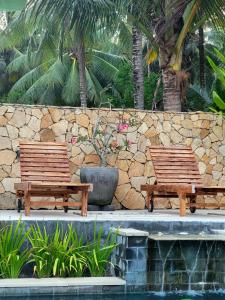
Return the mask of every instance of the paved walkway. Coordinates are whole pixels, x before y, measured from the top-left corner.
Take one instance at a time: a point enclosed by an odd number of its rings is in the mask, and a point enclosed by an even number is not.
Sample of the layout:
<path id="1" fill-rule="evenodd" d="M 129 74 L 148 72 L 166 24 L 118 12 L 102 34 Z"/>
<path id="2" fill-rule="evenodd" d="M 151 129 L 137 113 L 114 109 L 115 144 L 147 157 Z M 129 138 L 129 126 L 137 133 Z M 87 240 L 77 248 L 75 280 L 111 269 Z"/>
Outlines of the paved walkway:
<path id="1" fill-rule="evenodd" d="M 189 222 L 214 222 L 225 223 L 225 210 L 197 210 L 195 214 L 191 214 L 188 210 L 186 217 L 179 217 L 179 210 L 156 210 L 152 213 L 150 213 L 146 210 L 133 211 L 129 210 L 113 211 L 109 212 L 109 211 L 88 212 L 88 217 L 81 217 L 79 211 L 69 210 L 69 212 L 65 213 L 61 210 L 31 210 L 30 216 L 26 217 L 23 212 L 19 213 L 15 210 L 0 210 L 0 221 L 11 221 L 20 219 L 28 221 L 49 221 L 47 220 L 55 221 L 53 220 L 62 221 L 77 221 L 81 222 L 94 221 L 140 221 L 166 222 L 170 221 Z"/>

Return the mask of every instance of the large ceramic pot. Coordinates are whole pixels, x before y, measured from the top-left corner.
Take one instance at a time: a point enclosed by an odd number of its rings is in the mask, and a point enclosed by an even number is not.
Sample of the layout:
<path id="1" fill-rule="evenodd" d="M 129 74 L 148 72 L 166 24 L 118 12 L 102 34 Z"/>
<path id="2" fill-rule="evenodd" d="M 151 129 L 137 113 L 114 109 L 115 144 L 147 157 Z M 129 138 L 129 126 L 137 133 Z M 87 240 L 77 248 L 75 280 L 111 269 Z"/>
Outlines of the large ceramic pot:
<path id="1" fill-rule="evenodd" d="M 104 205 L 110 205 L 112 201 L 115 191 L 117 187 L 119 175 L 118 170 L 117 168 L 99 167 L 85 167 L 80 169 L 80 178 L 82 183 L 92 183 L 93 185 L 93 191 L 89 193 L 89 197 L 88 204 L 95 205 L 103 206 Z"/>

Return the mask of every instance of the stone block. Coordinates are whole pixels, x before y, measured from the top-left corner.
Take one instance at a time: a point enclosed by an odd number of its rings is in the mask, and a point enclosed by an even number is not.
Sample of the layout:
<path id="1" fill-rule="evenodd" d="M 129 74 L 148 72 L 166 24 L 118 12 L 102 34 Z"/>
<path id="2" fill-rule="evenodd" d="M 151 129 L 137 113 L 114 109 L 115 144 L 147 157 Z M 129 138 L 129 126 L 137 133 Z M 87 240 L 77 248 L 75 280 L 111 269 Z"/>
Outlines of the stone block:
<path id="1" fill-rule="evenodd" d="M 6 127 L 0 127 L 0 138 L 3 137 L 8 137 L 8 133 Z"/>
<path id="2" fill-rule="evenodd" d="M 69 121 L 63 120 L 59 121 L 59 122 L 52 125 L 51 128 L 53 131 L 56 137 L 64 134 L 67 132 L 68 122 Z"/>
<path id="3" fill-rule="evenodd" d="M 1 127 L 6 125 L 8 121 L 6 117 L 2 116 L 0 116 L 0 125 Z"/>
<path id="4" fill-rule="evenodd" d="M 143 196 L 138 192 L 134 189 L 133 188 L 129 190 L 129 191 L 126 195 L 125 199 L 122 201 L 122 205 L 128 209 L 144 209 L 145 205 L 145 200 Z"/>
<path id="5" fill-rule="evenodd" d="M 53 122 L 50 114 L 47 114 L 43 116 L 41 120 L 41 124 L 40 125 L 41 129 L 49 128 L 52 124 L 53 126 Z"/>
<path id="6" fill-rule="evenodd" d="M 40 109 L 34 108 L 36 109 L 32 109 L 32 115 L 39 119 L 41 119 L 43 115 L 42 111 Z"/>
<path id="7" fill-rule="evenodd" d="M 51 142 L 55 141 L 55 136 L 54 132 L 50 129 L 44 129 L 40 131 L 40 141 L 43 142 Z"/>
<path id="8" fill-rule="evenodd" d="M 0 209 L 15 209 L 16 207 L 16 195 L 9 192 L 5 192 L 1 194 L 0 195 Z"/>
<path id="9" fill-rule="evenodd" d="M 76 116 L 76 123 L 81 126 L 87 128 L 88 128 L 90 121 L 88 116 L 84 114 L 80 114 Z"/>
<path id="10" fill-rule="evenodd" d="M 11 149 L 11 142 L 9 138 L 7 137 L 0 136 L 0 150 L 7 149 Z"/>
<path id="11" fill-rule="evenodd" d="M 25 125 L 26 120 L 26 116 L 24 111 L 22 111 L 16 110 L 13 115 L 12 118 L 11 118 L 9 123 L 14 126 L 18 128 L 19 128 Z"/>
<path id="12" fill-rule="evenodd" d="M 140 259 L 138 260 L 127 260 L 127 272 L 133 272 L 135 273 L 140 272 L 147 273 L 147 259 L 140 260 Z M 147 274 L 144 275 L 147 277 Z"/>
<path id="13" fill-rule="evenodd" d="M 16 157 L 16 153 L 14 151 L 8 150 L 4 150 L 0 151 L 0 165 L 6 165 L 11 166 L 14 161 Z"/>
<path id="14" fill-rule="evenodd" d="M 138 248 L 126 248 L 125 252 L 125 256 L 124 254 L 126 260 L 137 260 L 138 256 Z"/>
<path id="15" fill-rule="evenodd" d="M 64 111 L 62 109 L 54 108 L 50 108 L 48 109 L 52 119 L 54 123 L 60 122 L 59 121 L 64 114 Z"/>
<path id="16" fill-rule="evenodd" d="M 14 139 L 18 138 L 18 132 L 19 132 L 17 128 L 15 126 L 7 125 L 6 127 L 8 132 L 8 136 L 9 134 L 10 139 Z"/>
<path id="17" fill-rule="evenodd" d="M 135 161 L 136 162 L 131 163 L 128 173 L 128 174 L 130 178 L 132 177 L 136 177 L 143 176 L 144 174 L 144 168 L 145 170 L 144 164 L 140 163 Z"/>
<path id="18" fill-rule="evenodd" d="M 131 185 L 127 183 L 128 184 L 123 184 L 118 186 L 116 190 L 115 195 L 118 201 L 121 202 L 123 201 L 126 195 L 131 188 Z"/>
<path id="19" fill-rule="evenodd" d="M 136 236 L 130 236 L 132 237 L 128 237 L 128 248 L 137 247 L 142 247 L 147 248 L 147 243 L 148 239 L 149 238 L 140 236 L 134 237 Z"/>
<path id="20" fill-rule="evenodd" d="M 40 130 L 40 126 L 41 122 L 40 119 L 39 119 L 34 116 L 32 116 L 28 124 L 28 127 L 34 131 L 37 132 L 41 131 Z"/>
<path id="21" fill-rule="evenodd" d="M 147 273 L 145 272 L 141 272 L 142 271 L 138 272 L 130 272 L 125 274 L 124 279 L 125 279 L 128 286 L 131 285 L 137 286 L 139 285 L 143 285 L 147 284 Z"/>

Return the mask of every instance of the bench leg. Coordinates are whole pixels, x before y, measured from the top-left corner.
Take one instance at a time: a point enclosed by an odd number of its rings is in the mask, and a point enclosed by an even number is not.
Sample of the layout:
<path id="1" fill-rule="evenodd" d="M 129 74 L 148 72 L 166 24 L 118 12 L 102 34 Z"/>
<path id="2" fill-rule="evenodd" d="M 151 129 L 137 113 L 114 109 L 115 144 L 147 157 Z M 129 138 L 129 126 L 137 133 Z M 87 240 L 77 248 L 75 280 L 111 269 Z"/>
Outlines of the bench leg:
<path id="1" fill-rule="evenodd" d="M 194 196 L 190 196 L 190 211 L 191 213 L 195 213 L 196 209 L 196 206 L 193 205 L 192 207 L 191 204 L 195 204 L 196 202 L 196 195 L 192 195 Z"/>
<path id="2" fill-rule="evenodd" d="M 82 191 L 81 206 L 81 215 L 83 216 L 87 216 L 87 210 L 88 196 L 88 192 L 86 191 Z"/>
<path id="3" fill-rule="evenodd" d="M 69 197 L 67 196 L 69 195 L 65 195 L 63 198 L 64 203 L 65 202 L 68 202 Z M 67 213 L 68 211 L 68 206 L 64 206 L 63 209 L 64 207 L 64 212 Z"/>
<path id="4" fill-rule="evenodd" d="M 186 194 L 182 193 L 178 193 L 180 205 L 180 216 L 185 216 L 186 214 Z"/>
<path id="5" fill-rule="evenodd" d="M 27 191 L 25 191 L 24 195 L 25 209 L 25 216 L 29 216 L 30 212 L 30 193 Z"/>
<path id="6" fill-rule="evenodd" d="M 150 195 L 151 196 L 149 192 L 147 192 L 146 199 L 146 206 L 149 211 L 150 203 L 150 197 L 151 199 Z"/>

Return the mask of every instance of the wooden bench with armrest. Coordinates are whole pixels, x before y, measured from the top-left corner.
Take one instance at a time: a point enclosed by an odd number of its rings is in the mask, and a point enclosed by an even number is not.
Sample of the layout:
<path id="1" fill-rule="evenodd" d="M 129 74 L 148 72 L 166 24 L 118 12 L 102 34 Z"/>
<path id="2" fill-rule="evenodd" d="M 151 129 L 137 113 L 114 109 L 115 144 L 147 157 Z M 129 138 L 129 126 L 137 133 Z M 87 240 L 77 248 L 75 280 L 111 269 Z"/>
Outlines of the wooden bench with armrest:
<path id="1" fill-rule="evenodd" d="M 154 208 L 154 198 L 179 198 L 180 202 L 180 216 L 186 216 L 186 207 L 189 206 L 192 213 L 195 213 L 197 207 L 202 207 L 202 205 L 196 203 L 196 199 L 197 195 L 215 195 L 218 193 L 225 193 L 225 187 L 221 186 L 210 186 L 208 187 L 204 186 L 199 171 L 196 159 L 191 147 L 165 147 L 155 146 L 149 147 L 156 179 L 155 183 L 153 185 L 147 184 L 141 186 L 141 190 L 147 192 L 147 199 L 146 204 L 148 209 L 152 212 Z M 190 201 L 187 203 L 187 198 Z"/>
<path id="2" fill-rule="evenodd" d="M 64 207 L 64 211 L 67 212 L 69 207 L 77 207 L 81 208 L 81 215 L 86 217 L 87 213 L 88 192 L 92 190 L 92 184 L 76 182 L 71 182 L 71 176 L 69 166 L 69 161 L 67 155 L 67 143 L 51 142 L 29 142 L 20 142 L 20 159 L 21 183 L 15 183 L 16 196 L 18 197 L 18 211 L 20 211 L 22 207 L 22 199 L 24 199 L 25 215 L 29 215 L 31 206 L 33 207 L 54 206 L 60 206 Z M 32 197 L 49 197 L 62 198 L 62 201 L 32 201 Z M 69 202 L 69 197 L 74 194 L 78 194 L 79 192 L 82 193 L 80 202 Z"/>

